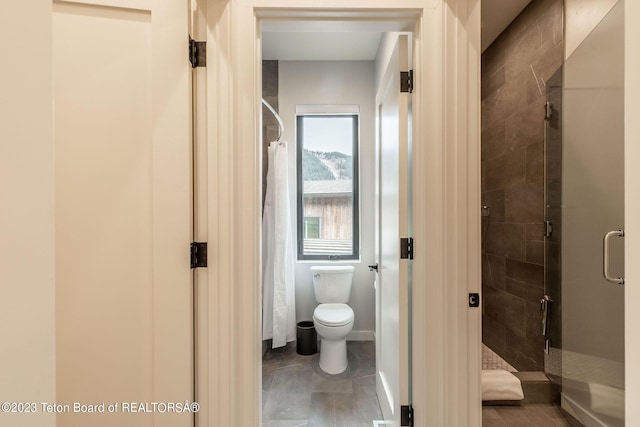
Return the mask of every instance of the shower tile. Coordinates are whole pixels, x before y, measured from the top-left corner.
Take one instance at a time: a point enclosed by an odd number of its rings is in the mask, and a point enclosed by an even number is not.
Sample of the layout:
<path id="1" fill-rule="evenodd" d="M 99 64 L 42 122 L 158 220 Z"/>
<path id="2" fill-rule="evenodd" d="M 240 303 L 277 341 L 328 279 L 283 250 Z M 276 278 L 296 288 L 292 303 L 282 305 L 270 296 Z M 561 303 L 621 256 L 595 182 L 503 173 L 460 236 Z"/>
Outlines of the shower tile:
<path id="1" fill-rule="evenodd" d="M 508 117 L 513 114 L 525 105 L 526 88 L 522 83 L 515 80 L 508 80 L 507 82 L 484 100 L 484 118 L 485 124 L 490 125 Z"/>
<path id="2" fill-rule="evenodd" d="M 542 39 L 541 34 L 537 28 L 527 27 L 514 42 L 512 49 L 505 63 L 505 72 L 507 80 L 515 78 L 520 72 L 525 71 L 530 67 L 530 64 L 537 60 L 541 52 L 542 44 Z"/>
<path id="3" fill-rule="evenodd" d="M 538 60 L 532 63 L 530 67 L 532 75 L 536 76 L 538 81 L 532 80 L 527 92 L 527 102 L 532 102 L 536 101 L 542 104 L 545 102 L 547 87 L 550 83 L 549 81 L 561 65 L 563 60 L 564 48 L 563 44 L 561 43 L 552 46 L 543 53 Z"/>
<path id="4" fill-rule="evenodd" d="M 545 45 L 549 44 L 562 45 L 563 39 L 563 0 L 543 0 L 539 5 L 535 4 L 533 5 L 539 9 L 534 11 L 537 16 L 536 25 L 539 26 L 542 36 L 545 40 Z"/>
<path id="5" fill-rule="evenodd" d="M 504 66 L 506 61 L 508 52 L 505 48 L 506 41 L 504 37 L 499 37 L 488 47 L 482 55 L 482 64 L 481 75 L 492 75 L 499 69 Z"/>
<path id="6" fill-rule="evenodd" d="M 487 255 L 483 252 L 481 257 L 482 263 L 482 290 L 484 293 L 484 286 L 490 286 L 494 287 L 493 279 L 492 277 Z M 485 225 L 483 221 L 483 228 Z"/>
<path id="7" fill-rule="evenodd" d="M 531 223 L 526 225 L 526 237 L 527 241 L 544 241 L 544 237 L 545 227 L 543 223 Z"/>
<path id="8" fill-rule="evenodd" d="M 531 338 L 531 344 L 544 346 L 544 339 L 542 333 L 542 319 L 540 307 L 540 297 L 536 302 L 527 302 L 525 306 L 526 331 L 526 335 Z M 542 294 L 541 290 L 540 294 Z"/>
<path id="9" fill-rule="evenodd" d="M 496 190 L 492 191 L 487 191 L 482 193 L 482 205 L 490 207 L 490 213 L 489 217 L 485 217 L 488 224 L 490 228 L 491 222 L 503 222 L 505 217 L 505 199 L 504 190 Z M 491 230 L 486 230 L 487 234 Z"/>
<path id="10" fill-rule="evenodd" d="M 505 370 L 509 372 L 517 372 L 515 368 L 509 364 L 502 358 L 496 353 L 492 350 L 483 342 L 482 345 L 482 361 L 481 366 L 482 370 Z"/>
<path id="11" fill-rule="evenodd" d="M 485 250 L 487 254 L 500 256 L 518 260 L 524 260 L 526 255 L 525 232 L 525 224 L 492 223 L 491 226 L 491 232 L 486 234 L 486 239 Z"/>
<path id="12" fill-rule="evenodd" d="M 484 75 L 482 79 L 481 86 L 482 93 L 481 95 L 481 99 L 485 99 L 485 98 L 493 93 L 505 84 L 505 71 L 504 67 L 500 67 L 497 71 L 489 75 Z"/>
<path id="13" fill-rule="evenodd" d="M 497 321 L 508 326 L 511 329 L 522 335 L 525 335 L 525 320 L 523 316 L 525 302 L 520 298 L 501 290 L 491 288 L 487 288 L 486 293 L 484 309 L 485 315 L 493 318 Z"/>
<path id="14" fill-rule="evenodd" d="M 525 312 L 525 302 L 523 299 L 505 292 L 500 302 L 503 304 L 503 323 L 509 326 L 507 329 L 519 334 L 526 335 L 526 319 L 523 315 Z"/>
<path id="15" fill-rule="evenodd" d="M 487 255 L 488 262 L 493 281 L 493 285 L 495 288 L 504 289 L 505 285 L 506 261 L 505 257 L 501 256 Z"/>
<path id="16" fill-rule="evenodd" d="M 277 60 L 262 60 L 262 93 L 263 97 L 270 96 L 278 97 L 278 85 L 279 81 L 278 76 L 279 69 L 279 64 Z M 274 109 L 276 106 L 273 104 L 270 105 L 274 105 Z"/>
<path id="17" fill-rule="evenodd" d="M 505 360 L 508 360 L 514 367 L 520 371 L 542 371 L 544 367 L 543 361 L 544 357 L 542 336 L 540 335 L 532 338 L 529 336 L 519 334 L 507 328 L 506 337 L 506 355 Z"/>
<path id="18" fill-rule="evenodd" d="M 535 264 L 544 265 L 544 246 L 545 246 L 544 242 L 534 241 L 526 241 L 526 261 Z"/>
<path id="19" fill-rule="evenodd" d="M 500 290 L 489 286 L 486 286 L 484 290 L 484 300 L 483 311 L 486 316 L 497 320 L 501 320 L 502 308 L 500 302 Z"/>
<path id="20" fill-rule="evenodd" d="M 510 187 L 524 184 L 526 177 L 526 150 L 522 148 L 485 162 L 485 183 L 484 190 L 489 191 L 499 189 L 504 189 Z"/>
<path id="21" fill-rule="evenodd" d="M 542 187 L 544 179 L 544 144 L 541 142 L 528 145 L 526 151 L 526 183 L 539 183 Z"/>
<path id="22" fill-rule="evenodd" d="M 543 296 L 543 289 L 539 287 L 535 286 L 509 278 L 506 278 L 506 291 L 511 294 L 523 299 L 525 302 L 535 303 L 539 304 L 540 300 Z"/>
<path id="23" fill-rule="evenodd" d="M 509 117 L 505 120 L 506 130 L 505 136 L 507 148 L 510 151 L 527 146 L 533 143 L 543 143 L 544 119 L 544 112 L 543 103 L 532 103 L 521 109 Z"/>
<path id="24" fill-rule="evenodd" d="M 505 120 L 498 121 L 500 122 L 487 124 L 487 127 L 482 129 L 481 138 L 482 142 L 481 147 L 481 158 L 483 162 L 489 160 L 490 160 L 505 154 L 506 150 L 505 139 Z"/>
<path id="25" fill-rule="evenodd" d="M 506 327 L 501 323 L 497 321 L 488 315 L 484 315 L 482 325 L 482 341 L 494 351 L 503 357 L 505 356 L 506 342 Z"/>
<path id="26" fill-rule="evenodd" d="M 506 264 L 506 277 L 510 278 L 536 286 L 543 287 L 544 283 L 544 267 L 539 265 L 519 261 L 510 259 L 507 259 Z"/>
<path id="27" fill-rule="evenodd" d="M 511 187 L 505 190 L 505 221 L 510 222 L 521 223 L 542 222 L 544 210 L 543 208 L 544 198 L 544 194 L 542 186 L 539 182 L 532 184 L 523 184 Z"/>
<path id="28" fill-rule="evenodd" d="M 546 244 L 547 254 L 547 268 L 551 270 L 560 270 L 560 262 L 561 248 L 560 244 L 551 242 Z M 554 233 L 558 232 L 554 229 Z"/>

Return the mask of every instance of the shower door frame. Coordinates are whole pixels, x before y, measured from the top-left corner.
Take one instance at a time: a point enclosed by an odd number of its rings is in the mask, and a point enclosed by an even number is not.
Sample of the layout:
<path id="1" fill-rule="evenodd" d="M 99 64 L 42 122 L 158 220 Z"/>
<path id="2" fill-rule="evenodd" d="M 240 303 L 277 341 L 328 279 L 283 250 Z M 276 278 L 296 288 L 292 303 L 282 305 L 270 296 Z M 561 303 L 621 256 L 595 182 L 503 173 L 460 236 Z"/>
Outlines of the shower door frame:
<path id="1" fill-rule="evenodd" d="M 441 425 L 481 426 L 480 385 L 480 309 L 468 307 L 468 294 L 480 290 L 480 148 L 479 144 L 480 102 L 480 0 L 374 0 L 329 0 L 320 7 L 306 7 L 295 0 L 195 0 L 203 3 L 206 14 L 208 62 L 206 74 L 206 126 L 208 174 L 200 188 L 206 187 L 207 209 L 206 229 L 209 243 L 208 296 L 203 308 L 206 327 L 200 328 L 201 372 L 208 377 L 207 388 L 200 388 L 198 400 L 209 402 L 208 412 L 197 420 L 199 425 L 259 425 L 261 409 L 260 268 L 260 210 L 261 184 L 259 140 L 261 70 L 260 21 L 266 19 L 353 21 L 366 28 L 381 22 L 414 22 L 414 96 L 413 137 L 415 141 L 413 179 L 415 186 L 413 216 L 423 220 L 415 222 L 413 234 L 415 244 L 413 324 L 422 325 L 413 329 L 413 359 L 425 362 L 414 364 L 412 392 L 416 426 Z"/>
<path id="2" fill-rule="evenodd" d="M 640 288 L 637 284 L 640 277 L 640 265 L 637 261 L 640 256 L 640 239 L 637 234 L 640 229 L 640 191 L 635 183 L 640 182 L 640 146 L 640 120 L 636 120 L 640 115 L 640 78 L 640 52 L 634 42 L 626 42 L 640 40 L 640 26 L 636 24 L 640 21 L 640 2 L 628 1 L 625 4 L 625 191 L 625 225 L 627 233 L 625 237 L 625 271 L 626 277 L 625 300 L 625 325 L 634 325 L 640 323 L 640 310 L 636 309 L 640 301 Z M 640 363 L 628 363 L 625 367 L 625 382 L 626 394 L 625 419 L 628 424 L 640 422 L 640 407 L 637 403 L 637 398 L 640 394 Z M 640 336 L 634 328 L 625 328 L 625 360 L 640 360 Z"/>

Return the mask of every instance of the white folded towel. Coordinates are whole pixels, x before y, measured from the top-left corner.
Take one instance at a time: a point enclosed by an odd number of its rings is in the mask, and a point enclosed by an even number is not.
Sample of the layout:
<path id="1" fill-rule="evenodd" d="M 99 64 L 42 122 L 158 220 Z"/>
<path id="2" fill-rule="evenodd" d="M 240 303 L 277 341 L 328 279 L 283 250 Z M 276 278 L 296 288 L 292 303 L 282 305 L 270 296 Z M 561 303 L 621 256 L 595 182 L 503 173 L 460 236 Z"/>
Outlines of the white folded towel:
<path id="1" fill-rule="evenodd" d="M 620 419 L 624 419 L 625 411 L 625 393 L 623 389 L 597 383 L 589 383 L 588 385 L 591 397 L 591 407 L 593 411 L 601 414 Z"/>
<path id="2" fill-rule="evenodd" d="M 520 380 L 508 371 L 502 370 L 483 370 L 481 379 L 482 385 L 482 401 L 519 401 L 525 399 Z"/>

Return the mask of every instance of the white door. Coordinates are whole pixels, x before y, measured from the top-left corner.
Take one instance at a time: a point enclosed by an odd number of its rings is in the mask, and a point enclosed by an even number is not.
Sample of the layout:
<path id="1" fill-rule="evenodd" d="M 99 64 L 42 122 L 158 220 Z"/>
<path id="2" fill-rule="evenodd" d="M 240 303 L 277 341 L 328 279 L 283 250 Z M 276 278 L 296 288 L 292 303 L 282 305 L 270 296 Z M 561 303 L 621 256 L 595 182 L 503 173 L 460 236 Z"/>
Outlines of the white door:
<path id="1" fill-rule="evenodd" d="M 377 371 L 376 388 L 383 415 L 389 425 L 400 426 L 400 406 L 409 404 L 409 308 L 408 291 L 409 281 L 408 260 L 400 258 L 400 237 L 408 237 L 408 205 L 409 139 L 408 94 L 400 91 L 400 72 L 408 70 L 408 36 L 399 36 L 376 97 L 379 132 L 377 156 L 378 201 L 377 234 L 379 272 L 377 279 L 376 353 L 377 357 Z"/>
<path id="2" fill-rule="evenodd" d="M 193 414 L 173 412 L 169 407 L 152 404 L 193 402 L 191 307 L 191 275 L 188 250 L 191 234 L 189 68 L 187 51 L 187 1 L 160 0 L 53 1 L 53 47 L 55 140 L 56 360 L 57 404 L 62 405 L 57 416 L 57 426 L 193 426 Z"/>

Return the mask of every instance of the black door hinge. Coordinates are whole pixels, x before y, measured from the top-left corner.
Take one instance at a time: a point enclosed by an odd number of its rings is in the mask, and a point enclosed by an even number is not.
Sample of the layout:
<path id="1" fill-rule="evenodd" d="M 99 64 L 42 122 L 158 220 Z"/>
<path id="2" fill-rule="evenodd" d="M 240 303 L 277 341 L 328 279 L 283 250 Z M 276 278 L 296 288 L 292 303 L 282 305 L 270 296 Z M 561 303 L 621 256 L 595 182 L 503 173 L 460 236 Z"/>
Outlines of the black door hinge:
<path id="1" fill-rule="evenodd" d="M 404 93 L 413 93 L 414 83 L 413 70 L 410 70 L 405 72 L 401 72 L 400 90 Z"/>
<path id="2" fill-rule="evenodd" d="M 207 242 L 192 242 L 190 248 L 191 264 L 191 268 L 207 267 L 207 252 L 208 246 Z"/>
<path id="3" fill-rule="evenodd" d="M 206 67 L 206 41 L 194 41 L 189 35 L 189 60 L 191 64 L 192 68 L 201 67 Z"/>
<path id="4" fill-rule="evenodd" d="M 414 247 L 413 238 L 401 238 L 400 241 L 400 258 L 403 259 L 413 259 L 414 249 Z"/>
<path id="5" fill-rule="evenodd" d="M 401 407 L 401 426 L 406 426 L 413 427 L 414 425 L 414 416 L 413 409 L 412 405 L 404 405 L 402 406 Z"/>

